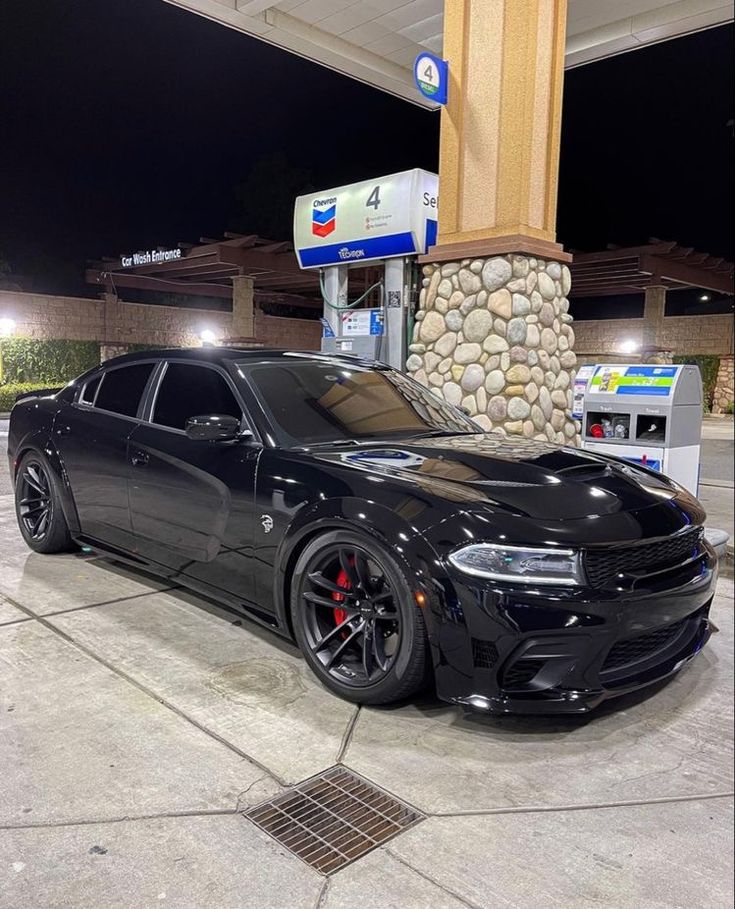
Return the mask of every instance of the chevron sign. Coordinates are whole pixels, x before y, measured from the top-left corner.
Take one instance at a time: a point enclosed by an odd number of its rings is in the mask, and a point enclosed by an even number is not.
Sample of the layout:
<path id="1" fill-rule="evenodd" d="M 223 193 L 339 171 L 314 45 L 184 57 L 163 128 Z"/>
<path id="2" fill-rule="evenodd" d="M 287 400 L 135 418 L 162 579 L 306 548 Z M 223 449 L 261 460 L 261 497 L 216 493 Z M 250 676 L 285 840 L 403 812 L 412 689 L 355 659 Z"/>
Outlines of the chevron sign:
<path id="1" fill-rule="evenodd" d="M 317 236 L 322 237 L 326 237 L 334 231 L 336 226 L 336 198 L 331 198 L 324 200 L 317 200 L 313 202 L 312 217 L 312 233 Z"/>

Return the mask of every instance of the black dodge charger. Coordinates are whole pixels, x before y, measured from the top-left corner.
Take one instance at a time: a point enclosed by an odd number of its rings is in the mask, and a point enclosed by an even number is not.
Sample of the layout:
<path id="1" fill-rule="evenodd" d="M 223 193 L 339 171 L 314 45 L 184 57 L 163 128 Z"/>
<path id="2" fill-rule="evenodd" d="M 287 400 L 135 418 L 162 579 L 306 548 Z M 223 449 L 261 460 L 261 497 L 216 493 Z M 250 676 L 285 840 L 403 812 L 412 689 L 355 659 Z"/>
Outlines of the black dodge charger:
<path id="1" fill-rule="evenodd" d="M 137 353 L 105 362 L 57 392 L 23 398 L 11 410 L 9 452 L 20 532 L 33 551 L 52 554 L 80 544 L 189 586 L 296 641 L 315 674 L 328 688 L 357 703 L 384 704 L 412 695 L 433 676 L 439 698 L 489 712 L 585 712 L 607 699 L 672 675 L 696 655 L 707 641 L 717 561 L 703 534 L 704 510 L 690 494 L 658 473 L 611 458 L 482 432 L 470 419 L 400 372 L 358 359 L 314 353 L 208 348 Z"/>

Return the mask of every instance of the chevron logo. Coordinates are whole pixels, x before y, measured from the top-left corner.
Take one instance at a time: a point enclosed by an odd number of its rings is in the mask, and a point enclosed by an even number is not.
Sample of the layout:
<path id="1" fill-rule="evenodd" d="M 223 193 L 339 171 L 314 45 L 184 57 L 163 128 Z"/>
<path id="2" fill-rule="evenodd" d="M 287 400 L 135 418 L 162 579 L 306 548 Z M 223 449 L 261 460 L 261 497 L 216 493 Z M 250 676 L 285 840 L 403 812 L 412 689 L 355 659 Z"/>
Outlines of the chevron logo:
<path id="1" fill-rule="evenodd" d="M 326 237 L 334 231 L 336 226 L 336 202 L 327 208 L 317 208 L 315 204 L 312 210 L 312 233 L 317 236 L 322 237 Z"/>

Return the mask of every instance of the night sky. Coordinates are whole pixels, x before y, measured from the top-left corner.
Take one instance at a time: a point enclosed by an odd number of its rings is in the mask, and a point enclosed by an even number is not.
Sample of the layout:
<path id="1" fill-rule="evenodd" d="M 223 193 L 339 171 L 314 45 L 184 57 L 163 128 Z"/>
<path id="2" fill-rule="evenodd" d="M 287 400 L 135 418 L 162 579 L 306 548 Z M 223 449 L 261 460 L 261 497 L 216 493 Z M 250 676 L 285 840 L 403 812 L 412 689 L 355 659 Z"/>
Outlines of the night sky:
<path id="1" fill-rule="evenodd" d="M 299 189 L 326 187 L 412 167 L 437 168 L 439 116 L 157 0 L 2 0 L 0 7 L 0 252 L 16 273 L 33 277 L 37 289 L 60 292 L 81 291 L 85 260 L 237 229 L 259 231 L 290 221 L 287 204 L 264 185 L 263 175 L 282 170 L 287 176 L 282 199 Z M 733 259 L 732 84 L 732 29 L 726 26 L 567 72 L 566 79 L 558 239 L 570 248 L 588 250 L 643 241 L 654 235 Z"/>

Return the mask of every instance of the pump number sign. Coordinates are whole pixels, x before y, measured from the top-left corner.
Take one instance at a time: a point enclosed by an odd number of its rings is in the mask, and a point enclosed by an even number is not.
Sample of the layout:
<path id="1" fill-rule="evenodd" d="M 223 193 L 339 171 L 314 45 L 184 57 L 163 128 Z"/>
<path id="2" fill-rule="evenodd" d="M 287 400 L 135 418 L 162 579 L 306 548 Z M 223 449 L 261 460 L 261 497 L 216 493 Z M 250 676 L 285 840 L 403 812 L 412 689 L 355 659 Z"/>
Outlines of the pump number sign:
<path id="1" fill-rule="evenodd" d="M 448 67 L 447 62 L 432 54 L 424 52 L 417 57 L 414 66 L 414 79 L 417 87 L 423 96 L 439 104 L 447 104 Z"/>

